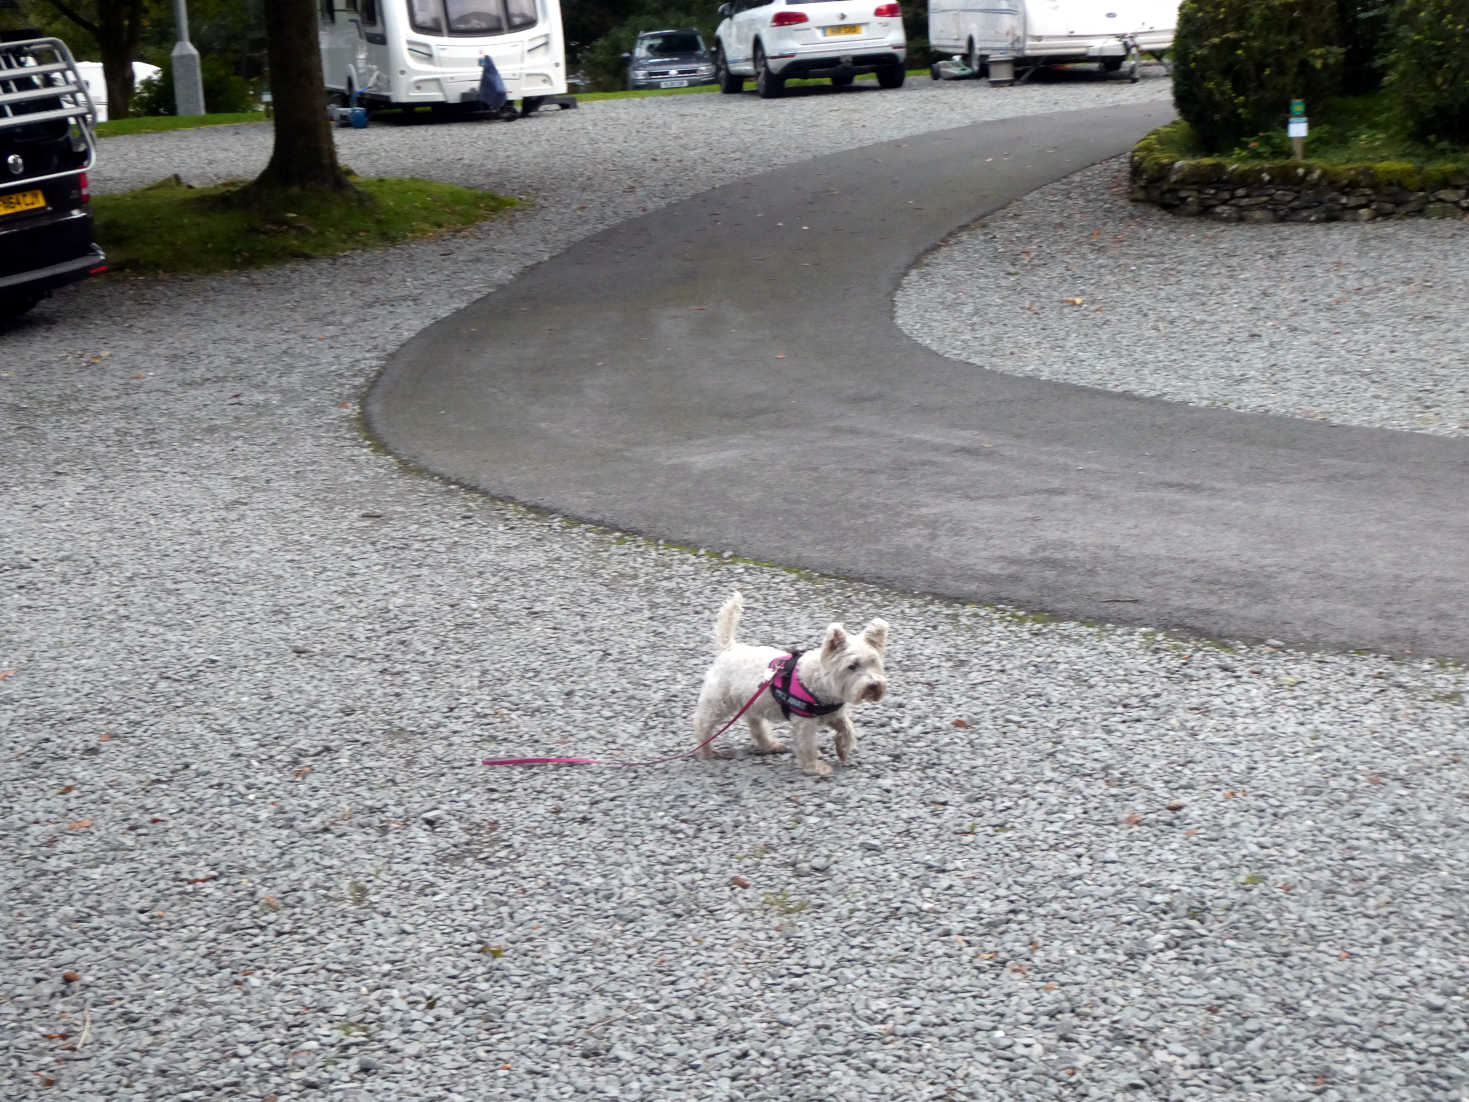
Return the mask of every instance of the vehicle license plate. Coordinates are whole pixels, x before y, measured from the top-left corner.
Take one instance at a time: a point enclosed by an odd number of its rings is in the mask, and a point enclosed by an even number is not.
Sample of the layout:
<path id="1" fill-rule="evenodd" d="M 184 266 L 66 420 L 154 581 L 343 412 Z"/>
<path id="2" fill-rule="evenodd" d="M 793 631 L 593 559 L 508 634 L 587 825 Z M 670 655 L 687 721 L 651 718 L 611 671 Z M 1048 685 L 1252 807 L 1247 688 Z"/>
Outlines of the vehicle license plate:
<path id="1" fill-rule="evenodd" d="M 11 194 L 0 195 L 0 215 L 23 212 L 27 210 L 43 208 L 46 204 L 43 192 L 39 190 L 30 190 Z"/>
<path id="2" fill-rule="evenodd" d="M 855 35 L 860 34 L 862 30 L 862 25 L 840 25 L 823 28 L 826 36 Z"/>
<path id="3" fill-rule="evenodd" d="M 672 88 L 687 87 L 690 83 L 685 79 L 674 79 L 672 80 L 665 80 L 661 81 L 659 86 L 662 88 Z"/>

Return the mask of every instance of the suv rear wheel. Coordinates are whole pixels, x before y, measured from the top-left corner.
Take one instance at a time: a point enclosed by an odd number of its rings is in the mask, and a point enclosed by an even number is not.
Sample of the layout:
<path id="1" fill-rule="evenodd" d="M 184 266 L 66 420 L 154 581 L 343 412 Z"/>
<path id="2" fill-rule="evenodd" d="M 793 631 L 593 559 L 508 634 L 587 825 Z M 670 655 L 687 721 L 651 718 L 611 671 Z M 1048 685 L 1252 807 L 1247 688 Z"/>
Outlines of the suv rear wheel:
<path id="1" fill-rule="evenodd" d="M 884 89 L 895 89 L 901 87 L 905 80 L 906 72 L 902 64 L 896 64 L 877 72 L 878 84 Z"/>
<path id="2" fill-rule="evenodd" d="M 762 45 L 756 44 L 753 57 L 756 76 L 756 88 L 759 96 L 766 99 L 779 97 L 783 93 L 785 80 L 770 71 Z"/>

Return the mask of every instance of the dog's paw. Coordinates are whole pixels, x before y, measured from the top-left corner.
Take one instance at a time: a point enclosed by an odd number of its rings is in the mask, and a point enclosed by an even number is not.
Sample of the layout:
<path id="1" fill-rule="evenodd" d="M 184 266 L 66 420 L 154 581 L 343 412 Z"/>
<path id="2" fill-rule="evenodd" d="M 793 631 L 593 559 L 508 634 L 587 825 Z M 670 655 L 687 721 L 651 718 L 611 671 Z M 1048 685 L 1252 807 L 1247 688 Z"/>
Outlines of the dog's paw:
<path id="1" fill-rule="evenodd" d="M 758 743 L 756 748 L 758 753 L 765 754 L 779 754 L 790 753 L 792 748 L 788 744 L 773 740 L 763 743 Z"/>
<path id="2" fill-rule="evenodd" d="M 818 760 L 807 765 L 803 768 L 803 772 L 808 775 L 815 776 L 830 776 L 833 771 L 831 766 L 825 762 Z"/>
<path id="3" fill-rule="evenodd" d="M 734 752 L 726 749 L 719 749 L 708 746 L 701 747 L 698 755 L 701 759 L 708 760 L 727 760 L 734 758 Z"/>
<path id="4" fill-rule="evenodd" d="M 848 764 L 856 744 L 855 733 L 837 733 L 834 741 L 836 753 L 841 763 Z"/>

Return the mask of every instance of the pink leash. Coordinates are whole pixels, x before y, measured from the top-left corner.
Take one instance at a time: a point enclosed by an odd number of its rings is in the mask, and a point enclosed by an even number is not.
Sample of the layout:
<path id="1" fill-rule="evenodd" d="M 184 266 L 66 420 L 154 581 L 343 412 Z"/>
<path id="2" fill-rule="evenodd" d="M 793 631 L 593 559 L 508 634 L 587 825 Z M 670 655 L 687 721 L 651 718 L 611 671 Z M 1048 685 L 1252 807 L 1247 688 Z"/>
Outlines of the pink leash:
<path id="1" fill-rule="evenodd" d="M 482 764 L 488 766 L 568 764 L 632 766 L 657 765 L 684 759 L 692 756 L 713 742 L 739 719 L 755 702 L 771 683 L 772 678 L 762 682 L 755 692 L 729 721 L 712 735 L 689 751 L 669 757 L 648 761 L 635 762 L 567 757 L 540 757 L 493 759 L 485 759 Z"/>

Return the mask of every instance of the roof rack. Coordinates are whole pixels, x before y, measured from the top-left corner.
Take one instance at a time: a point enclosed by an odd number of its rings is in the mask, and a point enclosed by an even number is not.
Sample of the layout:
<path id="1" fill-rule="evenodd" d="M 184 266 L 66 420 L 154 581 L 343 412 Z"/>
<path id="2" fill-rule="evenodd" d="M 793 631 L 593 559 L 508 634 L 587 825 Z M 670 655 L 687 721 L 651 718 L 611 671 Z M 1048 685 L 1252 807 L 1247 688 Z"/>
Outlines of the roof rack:
<path id="1" fill-rule="evenodd" d="M 66 45 L 59 38 L 37 37 L 15 41 L 0 41 L 0 132 L 64 119 L 84 141 L 87 152 L 86 163 L 39 179 L 47 179 L 87 170 L 94 164 L 96 151 L 93 129 L 96 111 L 86 86 Z"/>

